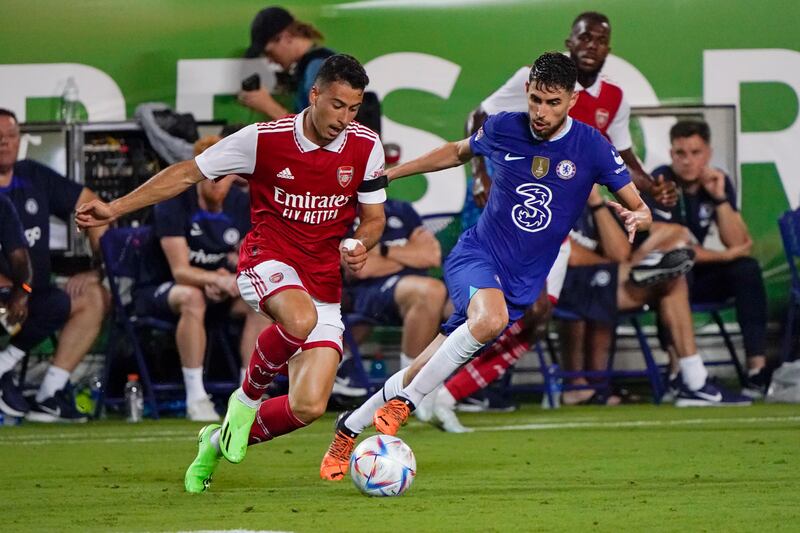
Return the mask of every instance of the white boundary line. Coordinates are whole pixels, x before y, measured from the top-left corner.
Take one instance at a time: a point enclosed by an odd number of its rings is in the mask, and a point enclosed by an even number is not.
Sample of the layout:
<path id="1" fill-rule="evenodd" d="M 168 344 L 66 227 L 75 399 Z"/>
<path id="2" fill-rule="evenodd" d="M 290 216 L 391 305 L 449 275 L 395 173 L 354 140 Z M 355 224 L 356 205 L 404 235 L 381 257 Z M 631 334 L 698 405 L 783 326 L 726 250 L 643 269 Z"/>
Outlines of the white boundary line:
<path id="1" fill-rule="evenodd" d="M 523 431 L 577 429 L 623 428 L 696 426 L 706 424 L 721 425 L 747 425 L 793 423 L 800 423 L 800 416 L 784 416 L 780 417 L 752 417 L 706 418 L 675 420 L 587 421 L 585 419 L 573 421 L 554 421 L 526 424 L 478 427 L 473 428 L 478 432 Z M 195 440 L 196 436 L 193 431 L 180 430 L 149 432 L 141 436 L 94 438 L 90 436 L 77 436 L 73 433 L 55 433 L 39 436 L 30 434 L 22 435 L 12 435 L 0 439 L 0 446 L 66 444 L 175 442 Z"/>

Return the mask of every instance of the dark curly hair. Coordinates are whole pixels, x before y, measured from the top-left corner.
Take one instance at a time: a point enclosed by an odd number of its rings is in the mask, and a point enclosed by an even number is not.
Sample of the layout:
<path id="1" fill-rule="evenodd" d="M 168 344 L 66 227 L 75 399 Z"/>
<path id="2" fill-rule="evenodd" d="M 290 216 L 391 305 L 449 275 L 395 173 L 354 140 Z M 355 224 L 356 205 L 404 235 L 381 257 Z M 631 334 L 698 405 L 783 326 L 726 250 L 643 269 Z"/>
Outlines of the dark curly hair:
<path id="1" fill-rule="evenodd" d="M 577 67 L 570 57 L 559 52 L 545 52 L 535 60 L 529 74 L 529 82 L 537 88 L 543 88 L 550 91 L 560 89 L 565 89 L 569 91 L 573 91 L 577 78 Z"/>
<path id="2" fill-rule="evenodd" d="M 348 84 L 353 88 L 362 90 L 369 84 L 369 79 L 363 66 L 352 56 L 344 54 L 336 54 L 326 59 L 320 68 L 314 82 L 318 87 L 322 87 L 333 82 L 343 82 Z"/>

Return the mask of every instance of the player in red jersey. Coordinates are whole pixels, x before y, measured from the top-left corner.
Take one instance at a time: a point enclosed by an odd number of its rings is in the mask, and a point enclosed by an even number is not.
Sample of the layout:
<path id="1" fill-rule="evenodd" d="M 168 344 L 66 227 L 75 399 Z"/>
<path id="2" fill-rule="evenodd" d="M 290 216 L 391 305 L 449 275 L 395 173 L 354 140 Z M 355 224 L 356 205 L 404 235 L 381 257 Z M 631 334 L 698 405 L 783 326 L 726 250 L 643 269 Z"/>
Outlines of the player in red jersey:
<path id="1" fill-rule="evenodd" d="M 352 56 L 334 55 L 325 61 L 309 94 L 310 106 L 299 114 L 268 123 L 253 124 L 222 140 L 193 160 L 172 165 L 129 194 L 110 203 L 94 201 L 80 207 L 75 218 L 81 229 L 107 224 L 125 214 L 176 195 L 199 181 L 237 174 L 250 182 L 252 228 L 241 246 L 237 284 L 242 297 L 257 310 L 275 321 L 259 335 L 242 387 L 232 393 L 223 425 L 213 424 L 201 429 L 199 454 L 186 472 L 185 485 L 188 492 L 204 491 L 221 456 L 236 464 L 244 458 L 248 445 L 262 442 L 305 426 L 324 413 L 342 351 L 341 290 L 340 261 L 355 273 L 363 267 L 369 250 L 378 242 L 384 227 L 385 176 L 383 147 L 376 133 L 353 121 L 369 80 L 362 66 Z M 288 371 L 290 394 L 261 401 L 264 390 L 278 372 Z M 343 240 L 358 213 L 361 222 L 352 239 Z"/>

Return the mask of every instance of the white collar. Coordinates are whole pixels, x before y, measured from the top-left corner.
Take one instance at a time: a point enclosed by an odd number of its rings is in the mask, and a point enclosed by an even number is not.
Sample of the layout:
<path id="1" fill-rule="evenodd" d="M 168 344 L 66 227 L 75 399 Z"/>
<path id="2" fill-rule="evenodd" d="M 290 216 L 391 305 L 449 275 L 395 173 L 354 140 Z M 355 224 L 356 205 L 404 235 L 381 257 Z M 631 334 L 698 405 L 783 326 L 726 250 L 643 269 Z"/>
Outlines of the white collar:
<path id="1" fill-rule="evenodd" d="M 556 141 L 564 137 L 571 129 L 573 123 L 573 119 L 568 115 L 567 118 L 566 123 L 560 132 L 555 136 L 546 140 L 548 142 Z M 535 133 L 529 123 L 529 128 L 532 135 L 537 141 L 542 141 L 543 139 Z"/>
<path id="2" fill-rule="evenodd" d="M 324 146 L 320 146 L 308 139 L 304 134 L 303 127 L 305 114 L 309 111 L 308 107 L 294 117 L 294 135 L 297 143 L 302 152 L 309 152 L 321 148 L 333 152 L 340 152 L 345 142 L 347 135 L 347 127 L 343 130 L 329 143 Z"/>
<path id="3" fill-rule="evenodd" d="M 593 97 L 598 97 L 601 89 L 601 76 L 599 73 L 595 81 L 590 87 L 584 88 L 580 83 L 576 81 L 575 88 L 576 92 L 580 91 L 584 91 Z"/>

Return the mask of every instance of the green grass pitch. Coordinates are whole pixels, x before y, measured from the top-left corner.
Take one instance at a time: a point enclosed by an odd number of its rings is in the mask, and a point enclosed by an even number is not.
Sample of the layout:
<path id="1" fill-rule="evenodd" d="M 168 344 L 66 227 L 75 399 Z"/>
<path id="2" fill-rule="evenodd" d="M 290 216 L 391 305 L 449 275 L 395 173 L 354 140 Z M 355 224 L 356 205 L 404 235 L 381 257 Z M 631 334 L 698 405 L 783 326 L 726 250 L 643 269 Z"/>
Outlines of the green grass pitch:
<path id="1" fill-rule="evenodd" d="M 318 464 L 331 436 L 332 414 L 297 433 L 251 448 L 241 465 L 221 464 L 209 493 L 189 496 L 183 492 L 182 473 L 195 454 L 198 424 L 169 419 L 132 425 L 119 421 L 95 422 L 80 427 L 28 425 L 0 428 L 0 515 L 2 531 L 172 531 L 241 529 L 291 531 L 611 531 L 799 531 L 800 519 L 800 406 L 761 405 L 745 408 L 678 409 L 668 406 L 583 407 L 544 411 L 530 405 L 515 413 L 462 415 L 462 422 L 481 430 L 471 434 L 448 435 L 413 420 L 399 435 L 415 450 L 419 473 L 408 494 L 397 498 L 368 498 L 360 495 L 349 479 L 334 484 L 318 479 Z"/>

